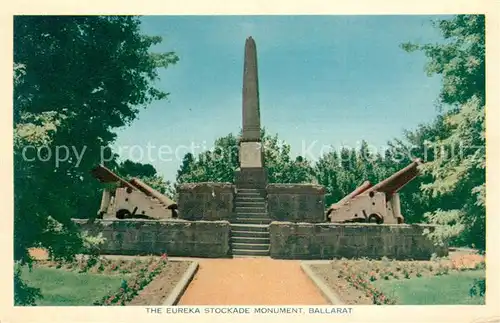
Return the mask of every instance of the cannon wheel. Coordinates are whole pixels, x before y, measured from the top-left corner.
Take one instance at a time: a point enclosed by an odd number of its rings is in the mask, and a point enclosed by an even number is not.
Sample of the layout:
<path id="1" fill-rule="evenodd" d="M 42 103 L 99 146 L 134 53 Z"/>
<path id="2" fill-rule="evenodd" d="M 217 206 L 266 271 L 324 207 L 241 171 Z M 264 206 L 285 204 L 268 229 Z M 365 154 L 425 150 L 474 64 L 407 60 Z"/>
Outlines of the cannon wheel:
<path id="1" fill-rule="evenodd" d="M 375 214 L 370 214 L 367 220 L 368 223 L 373 223 L 382 224 L 383 222 L 383 218 L 377 214 L 373 213 Z"/>
<path id="2" fill-rule="evenodd" d="M 116 212 L 116 218 L 121 219 L 127 218 L 127 217 L 131 216 L 131 212 L 125 209 L 120 209 L 120 210 Z"/>

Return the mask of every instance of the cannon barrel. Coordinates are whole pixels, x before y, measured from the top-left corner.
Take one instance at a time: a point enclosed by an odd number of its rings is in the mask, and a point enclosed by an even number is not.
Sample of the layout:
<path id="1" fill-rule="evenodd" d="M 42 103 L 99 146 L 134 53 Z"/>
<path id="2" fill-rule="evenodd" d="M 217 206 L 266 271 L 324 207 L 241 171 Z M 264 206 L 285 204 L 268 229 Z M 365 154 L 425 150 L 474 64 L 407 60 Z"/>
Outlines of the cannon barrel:
<path id="1" fill-rule="evenodd" d="M 91 174 L 102 183 L 119 183 L 121 187 L 126 187 L 131 189 L 135 189 L 135 187 L 125 180 L 120 177 L 102 164 L 100 164 L 91 170 Z"/>
<path id="2" fill-rule="evenodd" d="M 340 201 L 334 204 L 339 205 L 343 204 L 349 200 L 361 194 L 371 187 L 371 183 L 369 181 L 365 181 L 358 187 L 353 191 L 340 200 Z"/>
<path id="3" fill-rule="evenodd" d="M 163 204 L 169 209 L 175 209 L 177 208 L 177 204 L 166 196 L 162 194 L 145 183 L 137 178 L 133 178 L 130 180 L 130 184 L 131 184 L 145 194 L 151 197 L 153 197 L 160 201 Z"/>
<path id="4" fill-rule="evenodd" d="M 390 198 L 393 194 L 397 192 L 417 176 L 419 175 L 418 166 L 422 164 L 421 159 L 416 159 L 409 165 L 395 173 L 389 177 L 373 186 L 364 193 L 369 193 L 375 191 L 383 192 Z"/>

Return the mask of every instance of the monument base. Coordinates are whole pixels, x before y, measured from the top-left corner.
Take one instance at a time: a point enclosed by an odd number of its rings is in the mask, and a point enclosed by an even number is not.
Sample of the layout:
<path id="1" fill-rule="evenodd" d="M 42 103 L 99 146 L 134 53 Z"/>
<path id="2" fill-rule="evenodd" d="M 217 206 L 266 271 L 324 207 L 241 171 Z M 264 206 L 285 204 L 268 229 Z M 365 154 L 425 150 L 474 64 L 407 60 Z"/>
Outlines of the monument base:
<path id="1" fill-rule="evenodd" d="M 239 152 L 240 168 L 263 168 L 263 158 L 262 143 L 254 141 L 244 142 L 243 141 L 239 143 Z"/>
<path id="2" fill-rule="evenodd" d="M 265 190 L 268 182 L 268 176 L 267 169 L 260 167 L 258 168 L 242 168 L 235 171 L 235 183 L 237 188 L 250 188 L 261 189 Z"/>

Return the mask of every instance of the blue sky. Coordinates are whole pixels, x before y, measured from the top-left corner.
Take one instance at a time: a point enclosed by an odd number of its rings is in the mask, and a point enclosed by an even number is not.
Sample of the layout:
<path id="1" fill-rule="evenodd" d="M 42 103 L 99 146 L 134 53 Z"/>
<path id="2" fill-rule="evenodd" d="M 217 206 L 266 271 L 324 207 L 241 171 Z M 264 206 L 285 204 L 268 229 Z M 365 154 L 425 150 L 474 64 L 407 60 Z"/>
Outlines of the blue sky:
<path id="1" fill-rule="evenodd" d="M 303 154 L 313 161 L 319 157 L 322 147 L 347 145 L 354 148 L 362 139 L 379 149 L 389 140 L 402 134 L 402 130 L 415 128 L 419 123 L 431 121 L 436 114 L 435 104 L 440 88 L 441 80 L 437 77 L 428 77 L 424 71 L 425 57 L 420 53 L 406 53 L 398 46 L 404 42 L 442 42 L 440 34 L 431 24 L 431 20 L 444 17 L 434 16 L 148 16 L 141 18 L 144 34 L 162 36 L 164 41 L 152 49 L 156 51 L 175 51 L 180 59 L 177 64 L 161 71 L 157 87 L 171 93 L 168 100 L 155 102 L 141 112 L 131 126 L 118 130 L 116 146 L 126 158 L 153 164 L 166 179 L 173 180 L 188 146 L 196 154 L 211 147 L 216 138 L 238 132 L 241 126 L 241 100 L 244 44 L 247 37 L 252 35 L 257 45 L 262 126 L 291 145 L 292 154 Z M 159 155 L 159 146 L 168 146 L 173 152 L 177 147 L 177 155 Z M 130 146 L 149 147 L 151 153 L 132 151 Z"/>

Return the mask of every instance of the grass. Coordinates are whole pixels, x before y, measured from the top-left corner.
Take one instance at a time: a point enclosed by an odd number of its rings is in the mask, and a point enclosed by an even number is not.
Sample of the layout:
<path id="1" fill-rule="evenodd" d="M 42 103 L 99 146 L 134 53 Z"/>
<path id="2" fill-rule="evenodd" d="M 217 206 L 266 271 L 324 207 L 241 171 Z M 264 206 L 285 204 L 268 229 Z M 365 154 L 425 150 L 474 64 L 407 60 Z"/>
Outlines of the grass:
<path id="1" fill-rule="evenodd" d="M 454 272 L 447 275 L 424 277 L 400 280 L 388 280 L 390 281 L 381 280 L 375 282 L 375 286 L 388 296 L 396 300 L 397 304 L 404 305 L 484 305 L 485 303 L 484 297 L 477 296 L 473 297 L 469 296 L 469 291 L 475 279 L 485 278 L 485 270 L 470 270 L 472 271 Z"/>
<path id="2" fill-rule="evenodd" d="M 37 305 L 46 306 L 90 306 L 97 300 L 120 288 L 122 280 L 127 275 L 109 275 L 71 272 L 59 269 L 52 268 L 34 267 L 30 272 L 27 268 L 23 268 L 21 277 L 30 286 L 40 289 L 43 296 L 43 298 L 37 301 Z"/>

